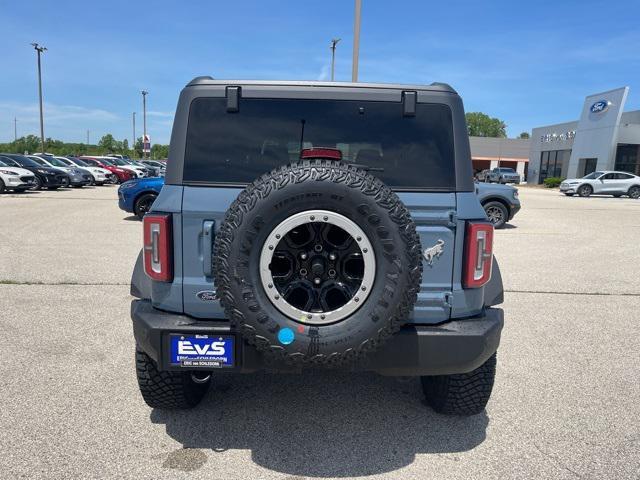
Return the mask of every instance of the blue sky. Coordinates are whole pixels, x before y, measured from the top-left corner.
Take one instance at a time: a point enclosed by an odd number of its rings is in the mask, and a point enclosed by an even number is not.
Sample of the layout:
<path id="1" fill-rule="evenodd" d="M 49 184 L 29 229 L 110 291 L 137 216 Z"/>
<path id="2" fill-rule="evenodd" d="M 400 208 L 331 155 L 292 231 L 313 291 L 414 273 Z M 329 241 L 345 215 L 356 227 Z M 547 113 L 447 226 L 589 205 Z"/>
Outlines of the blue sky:
<path id="1" fill-rule="evenodd" d="M 69 141 L 85 141 L 88 128 L 93 142 L 108 131 L 119 139 L 132 137 L 131 112 L 138 111 L 137 134 L 141 135 L 141 89 L 148 89 L 148 129 L 153 142 L 168 143 L 178 92 L 192 78 L 201 74 L 224 78 L 327 80 L 329 74 L 331 37 L 343 38 L 337 49 L 336 81 L 350 81 L 353 19 L 353 0 L 327 0 L 312 2 L 302 0 L 141 2 L 20 1 L 0 0 L 0 142 L 13 140 L 13 117 L 18 117 L 18 136 L 38 132 L 37 84 L 34 52 L 29 43 L 36 41 L 50 48 L 43 57 L 46 136 Z M 360 81 L 422 83 L 442 81 L 452 84 L 463 97 L 467 111 L 481 111 L 506 121 L 510 137 L 537 126 L 577 119 L 585 95 L 626 85 L 631 88 L 626 110 L 640 109 L 640 1 L 487 1 L 481 2 L 397 0 L 363 0 L 360 69 Z"/>

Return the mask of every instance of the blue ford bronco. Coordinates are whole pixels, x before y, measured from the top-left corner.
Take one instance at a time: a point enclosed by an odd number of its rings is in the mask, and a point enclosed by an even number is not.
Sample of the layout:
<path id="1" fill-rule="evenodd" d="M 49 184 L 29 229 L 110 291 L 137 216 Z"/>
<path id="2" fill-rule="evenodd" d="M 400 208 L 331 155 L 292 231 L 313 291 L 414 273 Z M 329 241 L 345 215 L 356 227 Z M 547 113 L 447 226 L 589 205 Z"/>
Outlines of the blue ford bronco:
<path id="1" fill-rule="evenodd" d="M 136 345 L 136 372 L 142 397 L 150 407 L 173 409 L 194 407 L 203 398 L 211 382 L 228 373 L 248 373 L 262 370 L 303 373 L 315 368 L 378 372 L 383 375 L 420 377 L 427 403 L 440 413 L 470 415 L 483 411 L 492 391 L 503 317 L 501 276 L 493 254 L 493 228 L 476 196 L 462 100 L 450 86 L 438 82 L 427 86 L 306 82 L 224 81 L 198 76 L 181 91 L 173 127 L 165 184 L 143 221 L 144 243 L 133 273 L 131 314 Z"/>

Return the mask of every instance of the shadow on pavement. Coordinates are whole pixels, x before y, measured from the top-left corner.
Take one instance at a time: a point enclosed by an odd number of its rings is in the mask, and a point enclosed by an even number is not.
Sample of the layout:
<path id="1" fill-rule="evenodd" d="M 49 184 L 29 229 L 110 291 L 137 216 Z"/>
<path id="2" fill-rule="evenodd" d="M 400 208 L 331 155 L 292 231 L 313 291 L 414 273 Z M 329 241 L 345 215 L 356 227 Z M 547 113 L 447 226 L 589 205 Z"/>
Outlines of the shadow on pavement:
<path id="1" fill-rule="evenodd" d="M 153 423 L 164 424 L 168 435 L 182 444 L 184 449 L 210 449 L 209 462 L 215 462 L 215 453 L 231 449 L 246 449 L 252 451 L 252 460 L 263 468 L 296 476 L 315 477 L 346 477 L 370 475 L 393 471 L 411 464 L 417 453 L 467 452 L 485 440 L 488 418 L 485 413 L 471 417 L 451 417 L 436 414 L 425 405 L 418 379 L 402 381 L 369 373 L 324 372 L 309 372 L 304 375 L 273 375 L 265 373 L 224 377 L 224 382 L 212 387 L 202 404 L 193 410 L 178 412 L 154 410 L 149 414 Z"/>

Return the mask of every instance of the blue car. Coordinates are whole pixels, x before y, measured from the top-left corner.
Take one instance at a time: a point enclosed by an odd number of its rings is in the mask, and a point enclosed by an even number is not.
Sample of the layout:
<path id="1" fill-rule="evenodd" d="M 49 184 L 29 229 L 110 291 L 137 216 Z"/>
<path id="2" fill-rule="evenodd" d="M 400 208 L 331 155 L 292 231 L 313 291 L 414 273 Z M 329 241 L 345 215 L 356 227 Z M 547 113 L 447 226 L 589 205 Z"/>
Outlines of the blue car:
<path id="1" fill-rule="evenodd" d="M 153 177 L 151 178 L 145 178 L 129 180 L 121 184 L 118 190 L 119 208 L 127 212 L 134 213 L 141 220 L 149 210 L 160 192 L 164 183 L 164 178 L 160 177 Z"/>

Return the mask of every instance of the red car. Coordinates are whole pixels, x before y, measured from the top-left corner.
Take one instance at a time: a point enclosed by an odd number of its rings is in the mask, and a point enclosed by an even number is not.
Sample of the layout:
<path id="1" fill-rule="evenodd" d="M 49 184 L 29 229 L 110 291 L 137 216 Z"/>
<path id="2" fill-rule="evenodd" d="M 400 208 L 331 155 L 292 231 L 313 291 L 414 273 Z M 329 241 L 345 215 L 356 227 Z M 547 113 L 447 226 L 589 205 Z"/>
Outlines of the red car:
<path id="1" fill-rule="evenodd" d="M 130 171 L 120 168 L 108 160 L 100 158 L 100 159 L 85 156 L 81 156 L 80 159 L 94 166 L 106 169 L 110 171 L 117 177 L 118 183 L 122 183 L 135 177 Z"/>

